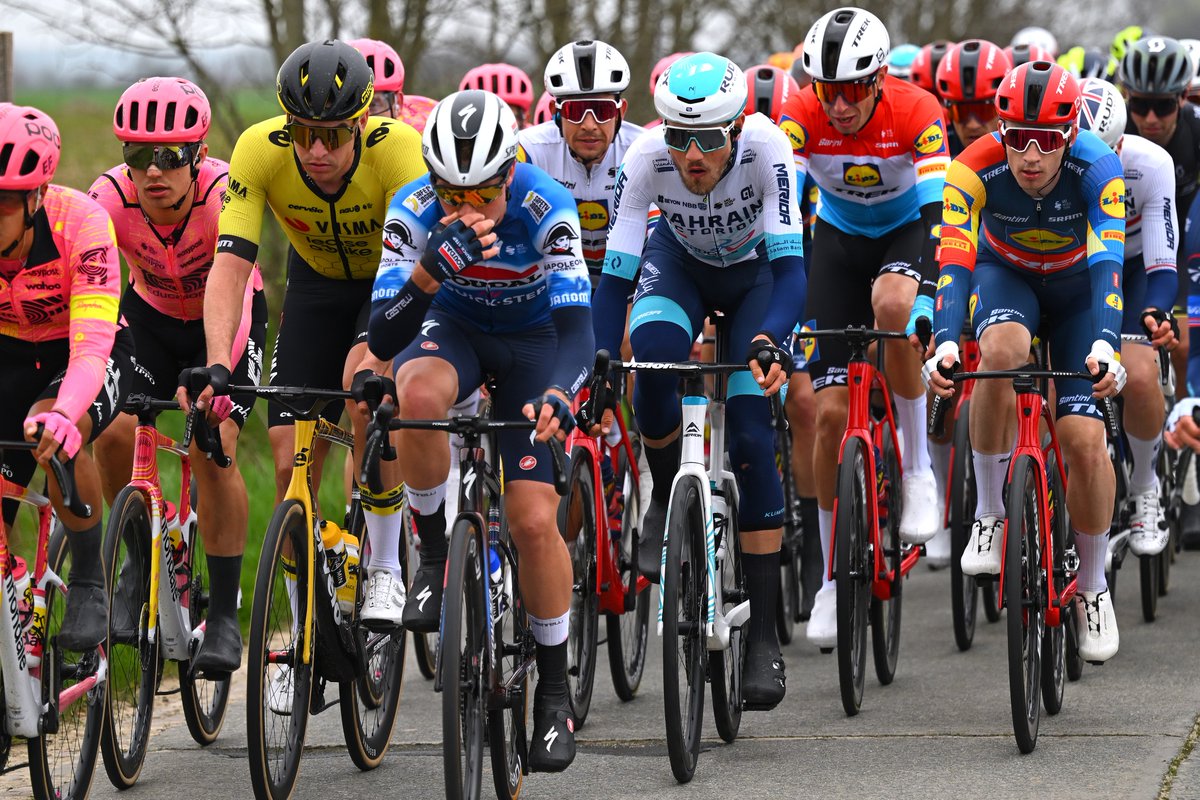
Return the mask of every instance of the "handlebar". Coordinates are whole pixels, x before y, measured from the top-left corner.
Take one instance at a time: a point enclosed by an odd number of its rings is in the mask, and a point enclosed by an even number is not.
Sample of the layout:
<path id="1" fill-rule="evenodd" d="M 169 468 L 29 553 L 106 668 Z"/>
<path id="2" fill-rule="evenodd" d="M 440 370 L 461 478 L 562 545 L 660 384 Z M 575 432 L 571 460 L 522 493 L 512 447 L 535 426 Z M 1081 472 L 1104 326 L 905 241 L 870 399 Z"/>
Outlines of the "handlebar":
<path id="1" fill-rule="evenodd" d="M 228 468 L 233 462 L 223 451 L 219 428 L 208 425 L 206 418 L 201 418 L 201 412 L 193 402 L 186 419 L 182 441 L 182 445 L 185 449 L 189 447 L 194 436 L 198 448 L 221 469 Z M 189 379 L 187 387 L 188 394 L 193 397 L 199 395 L 208 384 L 201 378 L 193 374 Z"/>
<path id="2" fill-rule="evenodd" d="M 82 519 L 86 519 L 92 516 L 92 507 L 81 499 L 76 490 L 75 471 L 75 458 L 62 461 L 56 456 L 49 459 L 48 463 L 62 494 L 63 503 L 72 514 Z M 0 464 L 4 461 L 3 450 L 36 450 L 44 431 L 44 425 L 39 425 L 34 441 L 0 441 Z"/>
<path id="3" fill-rule="evenodd" d="M 579 409 L 575 416 L 576 425 L 583 431 L 589 431 L 593 425 L 598 424 L 608 403 L 608 395 L 610 391 L 616 391 L 607 387 L 610 360 L 610 356 L 607 350 L 601 349 L 596 354 L 591 378 L 588 384 L 588 399 L 581 404 Z"/>

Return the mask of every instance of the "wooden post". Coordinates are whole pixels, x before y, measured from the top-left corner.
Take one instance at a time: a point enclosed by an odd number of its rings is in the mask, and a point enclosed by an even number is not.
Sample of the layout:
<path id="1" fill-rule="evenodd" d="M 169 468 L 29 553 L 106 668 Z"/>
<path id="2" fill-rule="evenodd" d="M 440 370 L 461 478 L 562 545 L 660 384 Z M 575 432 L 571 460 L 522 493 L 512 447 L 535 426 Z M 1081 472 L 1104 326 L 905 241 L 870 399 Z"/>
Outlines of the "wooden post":
<path id="1" fill-rule="evenodd" d="M 0 31 L 0 102 L 13 102 L 13 87 L 13 33 L 6 31 Z"/>

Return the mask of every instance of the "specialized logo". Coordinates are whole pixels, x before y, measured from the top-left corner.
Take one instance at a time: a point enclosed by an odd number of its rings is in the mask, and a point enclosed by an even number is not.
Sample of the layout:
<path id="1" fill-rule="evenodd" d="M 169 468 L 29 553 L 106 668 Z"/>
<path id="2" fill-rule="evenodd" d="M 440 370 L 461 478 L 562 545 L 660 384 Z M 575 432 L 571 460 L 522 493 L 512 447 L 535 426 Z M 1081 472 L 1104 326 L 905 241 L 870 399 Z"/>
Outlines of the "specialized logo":
<path id="1" fill-rule="evenodd" d="M 943 224 L 958 226 L 964 225 L 969 221 L 970 215 L 968 208 L 969 204 L 962 192 L 957 187 L 946 185 L 943 191 Z"/>
<path id="2" fill-rule="evenodd" d="M 552 745 L 553 745 L 559 735 L 559 732 L 557 728 L 551 728 L 544 737 L 544 741 L 546 742 L 546 751 L 550 753 Z"/>
<path id="3" fill-rule="evenodd" d="M 1125 202 L 1126 189 L 1123 178 L 1114 178 L 1107 183 L 1100 194 L 1100 203 L 1102 212 L 1111 217 L 1119 219 L 1126 219 Z"/>
<path id="4" fill-rule="evenodd" d="M 421 590 L 416 597 L 419 601 L 418 606 L 418 611 L 423 612 L 424 605 L 430 598 L 432 594 L 431 589 L 427 584 Z"/>
<path id="5" fill-rule="evenodd" d="M 793 150 L 801 150 L 805 147 L 807 140 L 807 132 L 801 124 L 785 116 L 780 120 L 779 127 L 788 137 Z"/>
<path id="6" fill-rule="evenodd" d="M 532 470 L 537 464 L 537 460 L 534 456 L 528 455 L 521 458 L 518 465 L 523 470 Z"/>
<path id="7" fill-rule="evenodd" d="M 1115 293 L 1109 293 L 1105 299 L 1105 304 L 1118 311 L 1123 311 L 1123 304 L 1121 296 Z"/>
<path id="8" fill-rule="evenodd" d="M 467 126 L 471 118 L 477 110 L 474 103 L 463 108 L 458 112 L 459 122 L 459 129 L 461 133 L 469 133 Z"/>
<path id="9" fill-rule="evenodd" d="M 925 129 L 916 139 L 914 143 L 915 149 L 922 154 L 929 155 L 944 149 L 945 137 L 940 124 L 934 123 Z"/>
<path id="10" fill-rule="evenodd" d="M 868 187 L 878 185 L 883 181 L 879 170 L 874 164 L 860 164 L 846 163 L 843 168 L 843 180 L 848 185 L 858 187 Z"/>
<path id="11" fill-rule="evenodd" d="M 1055 232 L 1043 229 L 1030 229 L 1011 234 L 1010 239 L 1028 250 L 1045 251 L 1059 250 L 1075 244 L 1074 237 L 1064 236 Z"/>
<path id="12" fill-rule="evenodd" d="M 428 337 L 432 329 L 439 326 L 439 322 L 431 319 L 427 319 L 422 322 L 421 329 L 421 335 Z"/>
<path id="13" fill-rule="evenodd" d="M 602 231 L 607 229 L 609 224 L 609 215 L 607 199 L 596 201 L 578 201 L 577 206 L 581 227 L 587 231 Z"/>

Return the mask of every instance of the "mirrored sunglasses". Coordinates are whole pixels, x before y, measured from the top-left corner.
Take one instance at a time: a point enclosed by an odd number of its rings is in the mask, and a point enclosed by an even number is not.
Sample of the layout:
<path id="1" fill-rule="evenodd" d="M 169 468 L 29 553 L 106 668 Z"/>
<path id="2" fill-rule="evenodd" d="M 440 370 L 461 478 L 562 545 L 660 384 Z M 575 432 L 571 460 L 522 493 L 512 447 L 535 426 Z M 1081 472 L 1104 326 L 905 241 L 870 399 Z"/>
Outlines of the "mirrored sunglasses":
<path id="1" fill-rule="evenodd" d="M 582 124 L 587 114 L 591 113 L 597 123 L 603 124 L 616 118 L 620 107 L 620 102 L 610 98 L 588 98 L 586 99 L 569 99 L 556 102 L 556 106 L 563 119 L 574 124 Z"/>
<path id="2" fill-rule="evenodd" d="M 321 141 L 326 150 L 332 151 L 352 141 L 360 128 L 357 124 L 350 124 L 331 127 L 318 127 L 306 125 L 298 122 L 290 122 L 284 125 L 284 129 L 291 139 L 293 143 L 305 149 L 310 149 L 317 140 Z"/>
<path id="3" fill-rule="evenodd" d="M 173 170 L 194 164 L 200 147 L 199 143 L 176 145 L 128 143 L 123 146 L 123 160 L 129 167 L 139 170 L 146 170 L 153 164 L 163 171 Z"/>
<path id="4" fill-rule="evenodd" d="M 669 148 L 685 153 L 693 140 L 702 153 L 707 153 L 715 151 L 725 146 L 734 124 L 722 127 L 690 128 L 682 128 L 669 125 L 663 125 L 665 143 Z"/>

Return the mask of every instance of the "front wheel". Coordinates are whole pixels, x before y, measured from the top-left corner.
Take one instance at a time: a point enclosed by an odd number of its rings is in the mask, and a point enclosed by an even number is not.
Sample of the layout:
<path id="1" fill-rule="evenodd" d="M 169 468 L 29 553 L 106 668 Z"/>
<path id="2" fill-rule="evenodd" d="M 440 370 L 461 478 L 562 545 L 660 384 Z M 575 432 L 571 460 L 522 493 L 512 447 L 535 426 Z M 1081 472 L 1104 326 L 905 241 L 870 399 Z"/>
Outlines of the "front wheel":
<path id="1" fill-rule="evenodd" d="M 611 677 L 617 697 L 626 702 L 632 700 L 640 685 L 646 664 L 651 593 L 649 588 L 638 590 L 637 552 L 640 535 L 641 497 L 637 479 L 622 449 L 620 458 L 613 459 L 619 485 L 623 487 L 624 506 L 622 512 L 620 540 L 613 544 L 612 551 L 621 576 L 624 597 L 632 599 L 632 608 L 627 607 L 623 614 L 609 614 L 606 618 L 607 645 Z"/>
<path id="2" fill-rule="evenodd" d="M 1161 565 L 1161 553 L 1159 554 L 1138 556 L 1140 573 L 1141 605 L 1144 621 L 1148 622 L 1154 622 L 1157 616 L 1157 604 L 1160 593 Z"/>
<path id="3" fill-rule="evenodd" d="M 837 493 L 835 501 L 834 542 L 836 573 L 837 646 L 840 690 L 843 707 L 848 716 L 858 714 L 863 695 L 866 664 L 868 615 L 871 594 L 872 562 L 869 541 L 867 502 L 866 458 L 863 441 L 855 436 L 846 441 L 837 473 Z"/>
<path id="4" fill-rule="evenodd" d="M 230 677 L 213 680 L 191 674 L 190 662 L 179 662 L 179 677 L 181 689 L 181 703 L 189 733 L 197 744 L 205 746 L 215 741 L 223 725 L 230 693 Z M 206 619 L 209 602 L 209 582 L 207 574 L 207 563 L 201 535 L 197 529 L 192 529 L 188 543 L 191 577 L 187 588 L 189 619 L 192 630 L 197 629 Z"/>
<path id="5" fill-rule="evenodd" d="M 1020 456 L 1012 468 L 1012 477 L 1007 492 L 1007 519 L 1005 525 L 1003 592 L 1007 614 L 1010 697 L 1014 733 L 1021 753 L 1031 753 L 1036 745 L 1041 709 L 1040 685 L 1041 651 L 1044 622 L 1042 602 L 1044 573 L 1041 543 L 1041 516 L 1039 508 L 1038 464 L 1030 456 Z"/>
<path id="6" fill-rule="evenodd" d="M 960 404 L 954 423 L 950 484 L 949 517 L 952 548 L 950 564 L 952 611 L 955 642 L 959 650 L 966 651 L 972 646 L 975 632 L 978 603 L 977 581 L 975 577 L 962 573 L 961 558 L 968 542 L 975 516 L 976 488 L 973 461 L 968 431 L 969 423 L 970 399 Z"/>
<path id="7" fill-rule="evenodd" d="M 709 651 L 709 664 L 714 720 L 718 733 L 727 744 L 737 739 L 743 708 L 742 673 L 748 642 L 744 625 L 730 628 L 728 649 Z M 734 486 L 726 485 L 724 492 L 727 504 L 726 516 L 721 543 L 714 545 L 718 551 L 723 547 L 726 554 L 720 564 L 717 579 L 721 581 L 723 607 L 718 610 L 723 614 L 727 614 L 748 597 L 742 559 Z"/>
<path id="8" fill-rule="evenodd" d="M 599 615 L 599 595 L 597 589 L 597 533 L 596 488 L 593 458 L 595 452 L 578 446 L 572 451 L 569 493 L 562 501 L 561 526 L 560 533 L 566 541 L 572 564 L 572 593 L 569 614 L 567 683 L 577 728 L 584 726 L 591 702 L 596 668 Z M 606 529 L 608 515 L 603 515 Z"/>
<path id="9" fill-rule="evenodd" d="M 876 502 L 879 536 L 883 568 L 891 576 L 887 584 L 888 598 L 884 599 L 873 593 L 870 606 L 870 619 L 874 660 L 877 677 L 881 685 L 888 685 L 893 681 L 898 660 L 901 628 L 902 594 L 904 576 L 902 572 L 903 550 L 899 532 L 902 509 L 901 475 L 899 458 L 894 446 L 890 425 L 884 420 L 877 425 L 876 437 L 880 459 L 876 466 Z"/>
<path id="10" fill-rule="evenodd" d="M 1041 673 L 1042 699 L 1047 712 L 1052 715 L 1058 714 L 1062 707 L 1067 679 L 1066 635 L 1074 630 L 1066 624 L 1074 612 L 1070 605 L 1060 608 L 1059 624 L 1055 626 L 1048 624 L 1044 626 Z M 1058 459 L 1052 450 L 1048 455 L 1046 472 L 1048 489 L 1047 504 L 1050 516 L 1050 538 L 1052 550 L 1049 554 L 1048 573 L 1051 577 L 1056 597 L 1060 598 L 1069 581 L 1065 559 L 1069 528 L 1065 504 L 1065 494 L 1056 464 Z"/>

